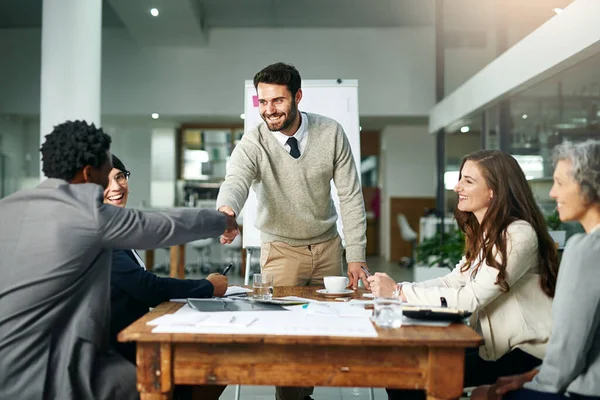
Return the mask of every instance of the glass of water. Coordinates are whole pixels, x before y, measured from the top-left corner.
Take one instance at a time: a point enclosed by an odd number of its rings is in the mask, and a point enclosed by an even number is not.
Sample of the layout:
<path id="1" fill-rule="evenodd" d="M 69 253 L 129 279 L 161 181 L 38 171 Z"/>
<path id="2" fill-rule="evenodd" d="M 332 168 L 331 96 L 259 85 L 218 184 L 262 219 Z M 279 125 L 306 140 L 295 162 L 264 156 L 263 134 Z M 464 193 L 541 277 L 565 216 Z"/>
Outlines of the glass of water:
<path id="1" fill-rule="evenodd" d="M 273 275 L 269 273 L 259 273 L 253 275 L 253 298 L 257 299 L 266 300 L 271 300 L 273 296 Z"/>
<path id="2" fill-rule="evenodd" d="M 378 327 L 385 328 L 399 328 L 402 323 L 402 302 L 396 299 L 378 297 L 374 299 L 374 310 L 372 320 Z"/>

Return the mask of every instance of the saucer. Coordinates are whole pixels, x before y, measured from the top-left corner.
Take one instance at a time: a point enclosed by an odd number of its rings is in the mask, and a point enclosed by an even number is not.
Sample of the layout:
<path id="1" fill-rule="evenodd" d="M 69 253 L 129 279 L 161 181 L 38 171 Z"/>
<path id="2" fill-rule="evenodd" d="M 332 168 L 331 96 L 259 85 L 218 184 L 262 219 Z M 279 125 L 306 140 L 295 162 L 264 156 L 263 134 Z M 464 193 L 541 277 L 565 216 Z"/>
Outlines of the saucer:
<path id="1" fill-rule="evenodd" d="M 342 291 L 335 291 L 337 292 L 328 291 L 325 289 L 320 289 L 316 290 L 316 292 L 321 295 L 327 297 L 332 297 L 349 296 L 353 294 L 354 290 L 349 289 L 345 289 Z"/>

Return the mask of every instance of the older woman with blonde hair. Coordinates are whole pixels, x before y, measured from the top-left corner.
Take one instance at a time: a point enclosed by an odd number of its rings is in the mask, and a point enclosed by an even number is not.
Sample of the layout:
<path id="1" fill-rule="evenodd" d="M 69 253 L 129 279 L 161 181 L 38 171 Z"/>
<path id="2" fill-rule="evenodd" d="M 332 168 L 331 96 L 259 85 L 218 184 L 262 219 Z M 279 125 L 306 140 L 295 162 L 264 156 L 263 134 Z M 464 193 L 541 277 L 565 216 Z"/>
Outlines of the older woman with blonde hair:
<path id="1" fill-rule="evenodd" d="M 540 367 L 521 375 L 499 378 L 495 386 L 478 388 L 473 395 L 473 399 L 497 399 L 501 398 L 513 400 L 526 399 L 600 399 L 600 179 L 600 140 L 591 140 L 577 144 L 565 143 L 555 148 L 554 157 L 555 166 L 554 183 L 549 195 L 556 200 L 558 213 L 562 221 L 577 221 L 583 226 L 585 233 L 575 235 L 569 239 L 562 258 L 552 310 L 553 324 L 551 337 L 546 354 Z"/>

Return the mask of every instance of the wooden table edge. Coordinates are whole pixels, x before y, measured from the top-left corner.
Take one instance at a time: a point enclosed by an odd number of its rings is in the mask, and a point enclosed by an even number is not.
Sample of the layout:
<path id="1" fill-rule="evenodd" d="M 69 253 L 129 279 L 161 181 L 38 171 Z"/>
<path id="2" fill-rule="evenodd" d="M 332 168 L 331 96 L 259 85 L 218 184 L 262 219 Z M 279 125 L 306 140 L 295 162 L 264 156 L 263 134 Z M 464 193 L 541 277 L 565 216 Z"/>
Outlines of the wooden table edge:
<path id="1" fill-rule="evenodd" d="M 230 343 L 250 344 L 254 343 L 277 344 L 298 344 L 318 346 L 340 345 L 341 340 L 344 346 L 359 346 L 367 344 L 371 346 L 392 346 L 446 348 L 468 348 L 480 346 L 483 342 L 483 338 L 473 330 L 465 326 L 470 332 L 466 331 L 472 337 L 464 339 L 429 339 L 424 343 L 425 339 L 410 340 L 393 337 L 389 338 L 324 336 L 261 335 L 227 334 L 195 334 L 173 333 L 151 333 L 152 327 L 145 323 L 161 315 L 174 313 L 186 303 L 174 302 L 164 302 L 118 334 L 118 342 L 168 343 L 207 343 L 211 344 Z M 416 329 L 427 333 L 434 329 L 445 329 L 444 327 L 410 326 L 399 329 Z M 144 332 L 140 332 L 140 324 L 143 328 Z M 378 329 L 378 333 L 386 331 Z"/>

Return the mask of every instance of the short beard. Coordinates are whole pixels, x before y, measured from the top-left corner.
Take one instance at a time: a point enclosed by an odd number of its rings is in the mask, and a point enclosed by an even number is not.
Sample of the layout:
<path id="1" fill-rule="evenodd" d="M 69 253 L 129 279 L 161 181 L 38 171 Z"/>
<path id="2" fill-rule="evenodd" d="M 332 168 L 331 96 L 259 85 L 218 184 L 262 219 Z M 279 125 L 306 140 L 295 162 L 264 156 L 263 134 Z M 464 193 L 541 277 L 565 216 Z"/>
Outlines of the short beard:
<path id="1" fill-rule="evenodd" d="M 279 129 L 272 129 L 264 115 L 262 117 L 266 124 L 268 129 L 273 132 L 282 131 L 284 131 L 290 127 L 294 122 L 298 114 L 298 108 L 296 102 L 294 101 L 286 118 Z"/>

